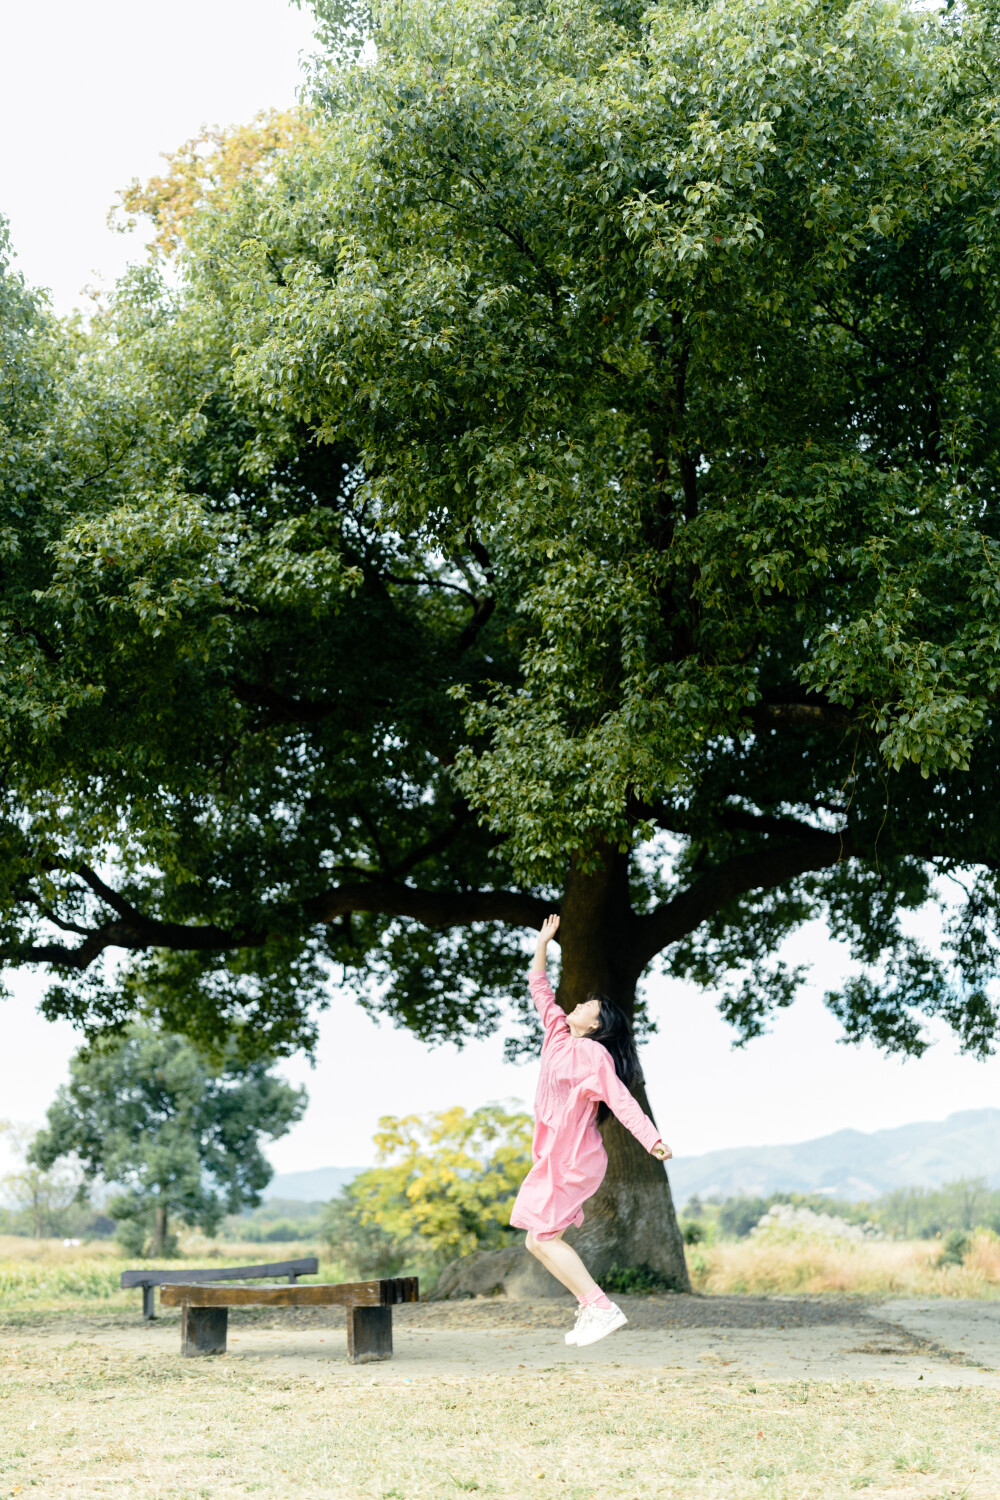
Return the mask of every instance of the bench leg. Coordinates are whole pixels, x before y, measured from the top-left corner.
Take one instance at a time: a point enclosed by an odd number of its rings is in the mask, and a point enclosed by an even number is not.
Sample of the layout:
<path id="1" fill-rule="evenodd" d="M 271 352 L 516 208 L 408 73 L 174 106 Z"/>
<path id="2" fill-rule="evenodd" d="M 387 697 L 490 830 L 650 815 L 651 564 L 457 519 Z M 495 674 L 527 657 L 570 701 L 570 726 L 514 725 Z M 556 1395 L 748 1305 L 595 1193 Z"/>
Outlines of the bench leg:
<path id="1" fill-rule="evenodd" d="M 152 1285 L 145 1285 L 142 1287 L 143 1297 L 143 1317 L 147 1320 L 154 1320 L 156 1316 L 155 1307 L 155 1287 Z"/>
<path id="2" fill-rule="evenodd" d="M 195 1307 L 184 1305 L 182 1309 L 181 1334 L 181 1355 L 186 1356 L 200 1356 L 226 1353 L 228 1317 L 228 1307 Z"/>
<path id="3" fill-rule="evenodd" d="M 390 1306 L 347 1306 L 348 1360 L 353 1363 L 362 1363 L 386 1360 L 393 1356 L 392 1332 L 392 1310 Z"/>

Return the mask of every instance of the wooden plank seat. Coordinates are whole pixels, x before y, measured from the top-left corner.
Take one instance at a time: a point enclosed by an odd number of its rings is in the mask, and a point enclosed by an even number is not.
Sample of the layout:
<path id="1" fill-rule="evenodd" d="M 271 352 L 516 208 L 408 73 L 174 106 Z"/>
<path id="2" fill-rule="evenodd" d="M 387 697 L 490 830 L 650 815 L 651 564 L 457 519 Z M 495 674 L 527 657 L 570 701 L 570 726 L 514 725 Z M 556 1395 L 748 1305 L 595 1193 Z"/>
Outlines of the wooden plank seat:
<path id="1" fill-rule="evenodd" d="M 182 1308 L 181 1353 L 187 1357 L 226 1353 L 229 1308 L 238 1306 L 311 1307 L 342 1305 L 346 1309 L 348 1357 L 351 1363 L 372 1362 L 392 1358 L 392 1305 L 419 1301 L 419 1281 L 415 1276 L 341 1284 L 317 1284 L 226 1287 L 202 1284 L 163 1284 L 160 1304 Z"/>
<path id="2" fill-rule="evenodd" d="M 141 1287 L 143 1291 L 143 1316 L 148 1320 L 155 1318 L 155 1287 L 171 1284 L 186 1284 L 246 1279 L 263 1280 L 279 1276 L 287 1276 L 289 1284 L 295 1284 L 299 1275 L 315 1275 L 318 1271 L 318 1260 L 315 1256 L 253 1266 L 174 1270 L 158 1269 L 129 1270 L 122 1273 L 119 1284 L 123 1288 Z"/>

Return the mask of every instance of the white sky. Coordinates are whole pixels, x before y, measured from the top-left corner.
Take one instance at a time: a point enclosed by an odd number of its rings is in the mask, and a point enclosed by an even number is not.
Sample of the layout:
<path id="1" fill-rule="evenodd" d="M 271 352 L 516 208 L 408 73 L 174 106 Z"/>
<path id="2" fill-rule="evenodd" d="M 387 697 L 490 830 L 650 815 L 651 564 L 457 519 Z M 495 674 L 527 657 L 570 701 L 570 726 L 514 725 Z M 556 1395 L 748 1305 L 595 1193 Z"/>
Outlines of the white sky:
<path id="1" fill-rule="evenodd" d="M 141 247 L 105 228 L 106 215 L 118 188 L 161 169 L 158 155 L 197 133 L 203 123 L 226 125 L 246 120 L 261 108 L 294 100 L 299 53 L 310 48 L 309 17 L 274 0 L 175 0 L 169 10 L 116 0 L 37 0 L 7 13 L 0 71 L 0 210 L 9 217 L 20 266 L 32 283 L 50 287 L 59 312 L 82 304 L 85 285 L 112 281 Z M 841 971 L 840 954 L 812 928 L 797 940 L 789 957 L 815 959 L 822 981 L 814 992 L 778 1018 L 773 1033 L 737 1053 L 709 998 L 675 983 L 654 985 L 652 1008 L 662 1027 L 643 1057 L 654 1111 L 679 1156 L 730 1145 L 802 1140 L 847 1126 L 870 1130 L 998 1103 L 1000 1062 L 973 1063 L 944 1038 L 922 1061 L 885 1060 L 872 1049 L 837 1046 L 838 1027 L 819 1002 L 818 992 Z M 283 1069 L 291 1079 L 306 1083 L 312 1099 L 306 1119 L 270 1152 L 279 1171 L 367 1163 L 378 1116 L 507 1098 L 531 1102 L 537 1069 L 506 1067 L 499 1038 L 467 1048 L 428 1051 L 403 1032 L 376 1026 L 349 1000 L 336 1000 L 323 1021 L 316 1069 L 299 1060 Z M 0 1009 L 0 1117 L 40 1123 L 78 1040 L 69 1025 L 44 1023 L 34 1010 L 42 982 L 35 976 L 15 980 L 15 998 Z"/>
<path id="2" fill-rule="evenodd" d="M 299 53 L 311 51 L 311 14 L 276 0 L 172 0 L 168 7 L 127 0 L 33 0 L 5 12 L 0 75 L 0 210 L 9 219 L 19 267 L 33 284 L 50 288 L 59 313 L 84 304 L 83 287 L 112 281 L 142 250 L 135 237 L 120 236 L 106 228 L 106 216 L 119 190 L 136 177 L 144 180 L 163 169 L 159 155 L 197 134 L 204 123 L 228 126 L 250 119 L 260 108 L 291 105 L 299 83 Z"/>
<path id="3" fill-rule="evenodd" d="M 811 992 L 776 1019 L 772 1033 L 737 1051 L 731 1048 L 731 1033 L 706 995 L 677 982 L 655 982 L 650 1001 L 660 1029 L 644 1050 L 643 1060 L 653 1111 L 678 1157 L 727 1146 L 799 1141 L 847 1127 L 869 1131 L 919 1120 L 940 1119 L 957 1110 L 995 1106 L 1000 1098 L 1000 1058 L 981 1063 L 959 1055 L 945 1032 L 922 1059 L 885 1059 L 870 1046 L 838 1046 L 839 1026 L 821 1004 L 820 993 L 843 972 L 842 955 L 817 926 L 810 926 L 788 945 L 792 962 L 812 962 L 819 982 Z M 505 1065 L 500 1037 L 465 1048 L 426 1049 L 406 1033 L 371 1021 L 351 1000 L 336 998 L 322 1022 L 316 1067 L 297 1059 L 281 1068 L 290 1081 L 305 1083 L 312 1101 L 303 1122 L 268 1152 L 278 1171 L 298 1171 L 326 1165 L 363 1165 L 372 1160 L 371 1140 L 380 1116 L 514 1098 L 531 1104 L 538 1067 Z M 18 977 L 16 998 L 0 1010 L 0 1117 L 40 1122 L 78 1040 L 68 1023 L 47 1024 L 34 1011 L 41 982 Z M 525 937 L 525 963 L 532 945 Z"/>

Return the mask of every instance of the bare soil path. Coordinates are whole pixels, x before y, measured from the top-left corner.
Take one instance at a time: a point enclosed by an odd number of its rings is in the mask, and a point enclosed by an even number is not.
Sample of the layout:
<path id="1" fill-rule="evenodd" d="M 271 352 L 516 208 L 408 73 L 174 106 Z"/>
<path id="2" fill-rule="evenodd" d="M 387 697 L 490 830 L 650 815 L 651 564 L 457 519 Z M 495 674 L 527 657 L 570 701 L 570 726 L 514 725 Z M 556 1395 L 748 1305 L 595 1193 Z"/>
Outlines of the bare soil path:
<path id="1" fill-rule="evenodd" d="M 495 1298 L 459 1303 L 428 1303 L 394 1309 L 395 1357 L 390 1363 L 348 1366 L 343 1316 L 341 1309 L 232 1309 L 227 1361 L 252 1364 L 266 1372 L 389 1385 L 445 1377 L 475 1378 L 530 1371 L 614 1370 L 619 1373 L 712 1373 L 773 1380 L 880 1381 L 896 1386 L 927 1385 L 1000 1387 L 1000 1303 L 925 1299 L 880 1301 L 839 1298 L 786 1298 L 663 1296 L 619 1299 L 630 1320 L 626 1329 L 582 1351 L 565 1346 L 563 1335 L 573 1319 L 565 1304 L 549 1301 L 527 1302 Z M 97 1351 L 175 1357 L 179 1348 L 179 1315 L 170 1309 L 149 1326 L 143 1323 L 119 1313 L 81 1319 L 55 1314 L 5 1335 L 51 1347 L 85 1342 Z"/>

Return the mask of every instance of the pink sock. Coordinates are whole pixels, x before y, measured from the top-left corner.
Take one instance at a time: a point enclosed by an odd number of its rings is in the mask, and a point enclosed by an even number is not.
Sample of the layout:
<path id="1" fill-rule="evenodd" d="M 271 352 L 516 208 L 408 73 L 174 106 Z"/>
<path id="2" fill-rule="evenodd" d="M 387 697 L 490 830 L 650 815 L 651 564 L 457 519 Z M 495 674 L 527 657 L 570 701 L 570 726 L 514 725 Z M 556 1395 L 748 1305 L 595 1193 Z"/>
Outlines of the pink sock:
<path id="1" fill-rule="evenodd" d="M 601 1310 L 606 1310 L 610 1309 L 612 1305 L 610 1300 L 599 1286 L 595 1286 L 592 1291 L 580 1300 L 582 1306 L 590 1306 L 595 1307 Z"/>

